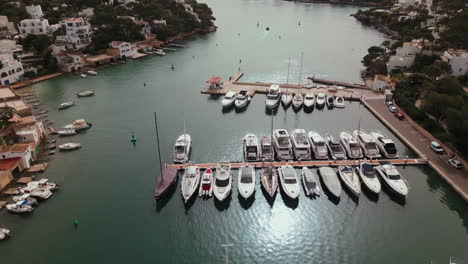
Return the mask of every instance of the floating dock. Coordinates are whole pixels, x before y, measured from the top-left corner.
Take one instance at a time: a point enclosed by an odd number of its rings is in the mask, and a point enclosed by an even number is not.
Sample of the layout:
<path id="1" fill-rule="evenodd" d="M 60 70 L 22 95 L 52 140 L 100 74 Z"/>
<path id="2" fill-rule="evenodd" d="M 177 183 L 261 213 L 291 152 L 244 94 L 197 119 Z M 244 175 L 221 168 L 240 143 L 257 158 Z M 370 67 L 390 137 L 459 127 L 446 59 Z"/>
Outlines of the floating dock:
<path id="1" fill-rule="evenodd" d="M 27 172 L 31 173 L 40 172 L 44 172 L 46 169 L 48 165 L 48 163 L 40 163 L 42 164 L 38 164 L 31 166 L 28 170 L 27 168 Z"/>
<path id="2" fill-rule="evenodd" d="M 390 159 L 368 160 L 363 159 L 361 160 L 322 160 L 300 161 L 285 161 L 263 162 L 231 162 L 231 168 L 239 168 L 246 165 L 250 165 L 256 168 L 261 168 L 267 166 L 282 167 L 280 166 L 290 165 L 294 167 L 322 167 L 326 166 L 330 167 L 345 166 L 358 166 L 362 163 L 369 163 L 376 166 L 380 164 L 380 162 L 388 162 L 394 165 L 404 166 L 407 165 L 424 165 L 428 163 L 428 160 L 424 158 L 412 158 L 410 159 Z M 189 163 L 185 164 L 167 164 L 166 167 L 174 167 L 178 169 L 184 169 L 189 166 L 196 166 L 202 169 L 212 168 L 216 168 L 217 163 Z"/>

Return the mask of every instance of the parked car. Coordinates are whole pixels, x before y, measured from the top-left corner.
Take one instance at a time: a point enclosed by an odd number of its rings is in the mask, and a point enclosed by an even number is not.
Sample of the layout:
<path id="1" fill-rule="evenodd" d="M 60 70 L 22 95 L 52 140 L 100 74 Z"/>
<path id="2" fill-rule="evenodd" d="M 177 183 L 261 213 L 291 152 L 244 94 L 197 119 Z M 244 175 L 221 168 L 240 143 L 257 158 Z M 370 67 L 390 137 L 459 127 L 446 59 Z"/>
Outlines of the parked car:
<path id="1" fill-rule="evenodd" d="M 454 159 L 449 159 L 448 162 L 450 165 L 457 169 L 462 169 L 463 167 L 462 163 L 458 160 Z"/>
<path id="2" fill-rule="evenodd" d="M 405 115 L 404 114 L 400 112 L 397 112 L 394 114 L 397 119 L 403 120 L 405 117 Z"/>
<path id="3" fill-rule="evenodd" d="M 396 107 L 392 105 L 389 105 L 388 108 L 390 111 L 390 112 L 395 113 L 398 111 Z"/>
<path id="4" fill-rule="evenodd" d="M 441 145 L 438 143 L 434 141 L 433 141 L 431 142 L 430 143 L 430 148 L 435 152 L 439 154 L 442 154 L 443 153 L 443 149 Z"/>
<path id="5" fill-rule="evenodd" d="M 387 106 L 393 105 L 393 102 L 390 100 L 386 100 L 385 102 Z"/>

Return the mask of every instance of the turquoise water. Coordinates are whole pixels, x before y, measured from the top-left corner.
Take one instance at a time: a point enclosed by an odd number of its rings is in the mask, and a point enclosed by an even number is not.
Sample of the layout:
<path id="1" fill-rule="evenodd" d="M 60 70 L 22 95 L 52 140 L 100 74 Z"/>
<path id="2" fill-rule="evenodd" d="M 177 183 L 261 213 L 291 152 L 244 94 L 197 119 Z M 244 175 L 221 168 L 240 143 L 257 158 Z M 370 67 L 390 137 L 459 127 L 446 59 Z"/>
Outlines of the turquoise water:
<path id="1" fill-rule="evenodd" d="M 242 160 L 241 139 L 248 132 L 266 136 L 270 130 L 270 117 L 265 111 L 263 95 L 256 95 L 245 112 L 222 111 L 219 98 L 199 94 L 207 78 L 214 74 L 226 78 L 240 67 L 246 74 L 242 80 L 255 81 L 286 82 L 288 58 L 291 58 L 290 82 L 299 82 L 300 55 L 304 51 L 303 80 L 312 74 L 326 78 L 359 83 L 360 61 L 369 46 L 381 43 L 386 38 L 376 31 L 361 25 L 349 16 L 358 10 L 354 7 L 296 3 L 269 0 L 249 1 L 207 0 L 217 18 L 218 31 L 183 41 L 189 47 L 162 57 L 148 57 L 121 65 L 98 68 L 99 76 L 83 79 L 76 75 L 67 75 L 33 86 L 40 98 L 50 109 L 49 117 L 57 128 L 79 118 L 84 118 L 95 124 L 89 131 L 70 138 L 59 138 L 59 142 L 79 141 L 84 147 L 78 151 L 58 154 L 51 158 L 49 168 L 42 176 L 60 184 L 61 189 L 29 216 L 11 215 L 5 210 L 0 211 L 0 223 L 12 229 L 14 236 L 0 244 L 2 263 L 221 263 L 225 261 L 225 252 L 222 244 L 231 243 L 229 258 L 231 263 L 418 263 L 446 263 L 451 255 L 468 260 L 468 209 L 466 204 L 443 180 L 427 167 L 398 168 L 412 187 L 406 203 L 389 196 L 386 187 L 378 198 L 363 194 L 357 201 L 345 192 L 337 205 L 325 195 L 313 201 L 301 193 L 298 203 L 290 203 L 280 192 L 272 203 L 268 203 L 257 183 L 255 199 L 245 203 L 239 199 L 235 182 L 232 195 L 226 203 L 198 199 L 184 207 L 179 187 L 157 207 L 153 201 L 154 182 L 159 173 L 153 115 L 154 110 L 158 112 L 161 152 L 164 162 L 170 162 L 173 143 L 185 125 L 193 140 L 192 160 L 198 162 L 214 162 L 223 159 Z M 401 155 L 415 156 L 363 107 L 355 102 L 347 104 L 344 110 L 326 110 L 309 113 L 278 110 L 274 117 L 274 127 L 291 130 L 297 127 L 337 135 L 340 131 L 357 129 L 359 119 L 364 130 L 381 130 L 395 140 Z M 72 99 L 77 91 L 90 88 L 96 91 L 95 97 L 78 99 L 75 107 L 59 112 L 55 110 L 57 104 Z M 132 130 L 139 140 L 134 147 L 129 141 Z M 80 221 L 77 229 L 73 225 L 73 219 Z"/>

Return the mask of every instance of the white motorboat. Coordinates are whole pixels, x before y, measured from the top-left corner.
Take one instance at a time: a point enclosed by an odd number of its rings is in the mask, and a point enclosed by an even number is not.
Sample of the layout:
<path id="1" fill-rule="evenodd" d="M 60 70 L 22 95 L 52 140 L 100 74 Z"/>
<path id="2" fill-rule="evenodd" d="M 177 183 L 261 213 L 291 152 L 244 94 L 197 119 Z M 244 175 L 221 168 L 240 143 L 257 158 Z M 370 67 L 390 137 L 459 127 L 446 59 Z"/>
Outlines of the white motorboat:
<path id="1" fill-rule="evenodd" d="M 325 141 L 322 136 L 318 133 L 314 131 L 310 131 L 308 134 L 308 137 L 311 147 L 315 159 L 328 159 L 328 152 L 327 147 Z"/>
<path id="2" fill-rule="evenodd" d="M 159 56 L 164 56 L 167 54 L 161 49 L 157 49 L 154 51 L 154 55 L 155 54 Z"/>
<path id="3" fill-rule="evenodd" d="M 60 136 L 69 136 L 77 134 L 76 130 L 71 128 L 69 129 L 58 130 L 57 133 Z"/>
<path id="4" fill-rule="evenodd" d="M 307 89 L 310 89 L 316 86 L 313 82 L 309 82 L 303 85 L 303 87 Z"/>
<path id="5" fill-rule="evenodd" d="M 271 141 L 270 137 L 266 136 L 263 136 L 260 141 L 260 160 L 263 161 L 274 161 L 274 150 Z"/>
<path id="6" fill-rule="evenodd" d="M 40 187 L 36 188 L 30 187 L 25 187 L 20 189 L 20 192 L 24 194 L 30 194 L 31 197 L 39 198 L 44 200 L 49 198 L 53 194 L 51 190 L 48 188 Z"/>
<path id="7" fill-rule="evenodd" d="M 318 94 L 315 101 L 316 103 L 316 107 L 318 108 L 322 108 L 325 104 L 326 101 L 326 97 L 324 93 L 318 93 Z"/>
<path id="8" fill-rule="evenodd" d="M 307 137 L 306 131 L 303 129 L 296 129 L 291 132 L 291 139 L 292 147 L 294 154 L 296 160 L 310 160 L 311 158 L 311 149 L 310 144 Z"/>
<path id="9" fill-rule="evenodd" d="M 359 196 L 361 191 L 361 187 L 360 180 L 358 176 L 355 172 L 352 167 L 348 166 L 339 166 L 338 168 L 338 172 L 341 179 L 344 183 L 344 184 L 355 196 Z"/>
<path id="10" fill-rule="evenodd" d="M 85 90 L 87 91 L 82 91 L 77 93 L 77 96 L 80 97 L 87 97 L 92 96 L 94 95 L 94 91 L 90 90 Z"/>
<path id="11" fill-rule="evenodd" d="M 362 150 L 356 138 L 350 134 L 346 132 L 341 132 L 340 135 L 340 139 L 342 144 L 346 151 L 349 158 L 352 159 L 359 159 L 363 158 L 363 155 Z"/>
<path id="12" fill-rule="evenodd" d="M 291 165 L 287 165 L 285 166 L 281 166 L 279 169 L 279 176 L 281 185 L 286 195 L 292 199 L 297 199 L 300 191 L 300 188 L 298 180 L 294 169 Z"/>
<path id="13" fill-rule="evenodd" d="M 283 93 L 281 96 L 281 101 L 284 107 L 290 107 L 288 106 L 292 103 L 293 97 L 294 96 L 290 93 L 289 92 L 289 88 L 288 88 L 286 93 Z"/>
<path id="14" fill-rule="evenodd" d="M 69 101 L 71 102 L 65 102 L 60 104 L 58 107 L 59 110 L 65 109 L 70 107 L 74 105 L 76 103 L 73 101 Z"/>
<path id="15" fill-rule="evenodd" d="M 256 177 L 254 168 L 250 165 L 244 165 L 239 169 L 238 180 L 238 191 L 241 196 L 245 199 L 248 199 L 254 193 L 255 189 Z"/>
<path id="16" fill-rule="evenodd" d="M 232 106 L 234 104 L 236 97 L 236 93 L 234 91 L 230 91 L 226 93 L 222 100 L 222 106 L 227 108 L 228 107 Z"/>
<path id="17" fill-rule="evenodd" d="M 335 103 L 334 96 L 328 95 L 326 97 L 326 103 L 328 108 L 333 108 L 334 106 L 334 101 Z"/>
<path id="18" fill-rule="evenodd" d="M 31 212 L 35 209 L 27 202 L 29 201 L 18 201 L 18 202 L 11 204 L 7 204 L 6 207 L 7 210 L 14 213 L 26 213 Z"/>
<path id="19" fill-rule="evenodd" d="M 379 158 L 381 157 L 378 146 L 377 146 L 376 142 L 372 136 L 368 134 L 361 130 L 354 130 L 353 135 L 357 138 L 360 145 L 363 150 L 364 155 L 369 158 Z"/>
<path id="20" fill-rule="evenodd" d="M 92 124 L 87 122 L 83 119 L 77 119 L 79 120 L 75 120 L 72 124 L 66 125 L 65 124 L 64 129 L 73 129 L 77 131 L 87 129 L 92 127 Z"/>
<path id="21" fill-rule="evenodd" d="M 88 74 L 93 75 L 97 75 L 97 72 L 95 71 L 89 70 L 91 71 L 87 71 Z"/>
<path id="22" fill-rule="evenodd" d="M 298 91 L 294 96 L 293 98 L 292 105 L 294 109 L 299 110 L 302 106 L 304 102 L 304 98 L 302 94 Z"/>
<path id="23" fill-rule="evenodd" d="M 398 158 L 398 155 L 396 147 L 393 141 L 382 133 L 378 132 L 371 132 L 370 134 L 373 138 L 375 141 L 382 154 L 387 158 Z"/>
<path id="24" fill-rule="evenodd" d="M 379 174 L 382 179 L 390 189 L 399 195 L 405 197 L 408 195 L 409 191 L 409 186 L 405 179 L 401 176 L 396 167 L 388 162 L 381 162 L 381 165 L 380 165 L 376 167 L 375 168 Z"/>
<path id="25" fill-rule="evenodd" d="M 265 103 L 267 108 L 269 109 L 273 109 L 278 107 L 280 102 L 281 96 L 280 89 L 279 85 L 275 84 L 272 84 L 269 89 L 266 97 L 266 101 Z"/>
<path id="26" fill-rule="evenodd" d="M 356 167 L 356 169 L 361 179 L 365 186 L 372 192 L 377 194 L 380 193 L 381 189 L 381 185 L 379 180 L 377 176 L 377 172 L 376 171 L 372 165 L 368 163 L 361 163 L 358 170 Z"/>
<path id="27" fill-rule="evenodd" d="M 30 197 L 30 194 L 20 194 L 22 195 L 13 196 L 12 199 L 13 202 L 27 201 L 29 205 L 31 205 L 33 206 L 38 204 L 37 199 Z"/>
<path id="28" fill-rule="evenodd" d="M 235 107 L 239 109 L 246 107 L 248 103 L 249 103 L 251 99 L 249 95 L 247 90 L 242 90 L 236 95 L 235 102 Z"/>
<path id="29" fill-rule="evenodd" d="M 5 228 L 0 228 L 0 241 L 3 240 L 8 236 L 10 236 L 10 230 Z"/>
<path id="30" fill-rule="evenodd" d="M 303 166 L 301 176 L 302 174 L 302 182 L 307 196 L 312 196 L 312 197 L 321 195 L 320 194 L 320 189 L 318 183 L 318 181 L 314 173 L 308 168 Z"/>
<path id="31" fill-rule="evenodd" d="M 278 186 L 278 177 L 276 168 L 272 166 L 264 166 L 266 167 L 262 167 L 260 176 L 261 182 L 262 185 L 266 192 L 269 194 L 270 198 L 273 198 L 277 190 Z"/>
<path id="32" fill-rule="evenodd" d="M 84 74 L 79 75 L 83 78 L 86 78 L 88 76 Z"/>
<path id="33" fill-rule="evenodd" d="M 342 190 L 342 188 L 339 180 L 335 172 L 332 168 L 328 167 L 319 167 L 318 172 L 323 182 L 332 195 L 333 195 L 338 198 L 340 197 Z"/>
<path id="34" fill-rule="evenodd" d="M 304 98 L 304 107 L 308 109 L 312 108 L 314 106 L 315 102 L 315 98 L 314 94 L 310 92 L 311 93 L 306 93 L 306 94 Z"/>
<path id="35" fill-rule="evenodd" d="M 292 145 L 290 141 L 290 137 L 288 133 L 285 129 L 278 129 L 273 131 L 273 146 L 275 150 L 277 160 L 292 160 L 293 156 Z"/>
<path id="36" fill-rule="evenodd" d="M 213 189 L 214 196 L 220 201 L 223 201 L 230 194 L 232 187 L 232 177 L 231 164 L 228 162 L 226 162 L 221 161 L 217 164 Z"/>
<path id="37" fill-rule="evenodd" d="M 189 134 L 183 133 L 185 134 L 180 135 L 177 139 L 174 146 L 174 162 L 179 163 L 185 163 L 188 161 L 190 152 L 191 150 L 191 137 Z"/>
<path id="38" fill-rule="evenodd" d="M 333 160 L 339 160 L 346 159 L 346 153 L 343 147 L 339 141 L 334 137 L 332 135 L 326 134 L 325 138 L 326 140 L 326 144 L 330 155 Z"/>
<path id="39" fill-rule="evenodd" d="M 339 96 L 338 96 L 334 98 L 336 99 L 335 100 L 334 104 L 336 108 L 344 108 L 345 106 L 345 102 L 343 97 Z"/>
<path id="40" fill-rule="evenodd" d="M 58 146 L 58 149 L 61 151 L 70 151 L 75 150 L 81 148 L 81 144 L 79 143 L 75 143 L 69 142 L 71 143 L 65 143 Z"/>
<path id="41" fill-rule="evenodd" d="M 27 182 L 27 187 L 29 187 L 33 189 L 38 188 L 46 188 L 52 191 L 56 190 L 58 189 L 58 185 L 52 182 L 49 182 L 48 179 L 42 179 L 38 181 L 32 181 L 28 183 Z"/>
<path id="42" fill-rule="evenodd" d="M 213 192 L 213 172 L 212 168 L 207 168 L 204 172 L 201 178 L 201 181 L 199 191 L 199 196 L 202 197 L 211 197 Z"/>
<path id="43" fill-rule="evenodd" d="M 244 157 L 245 161 L 258 161 L 259 159 L 259 144 L 257 136 L 251 133 L 247 133 L 243 139 L 244 153 Z"/>
<path id="44" fill-rule="evenodd" d="M 185 203 L 187 203 L 190 198 L 191 198 L 198 188 L 199 187 L 200 179 L 200 169 L 196 166 L 191 166 L 187 167 L 182 177 L 181 186 L 181 192 Z"/>

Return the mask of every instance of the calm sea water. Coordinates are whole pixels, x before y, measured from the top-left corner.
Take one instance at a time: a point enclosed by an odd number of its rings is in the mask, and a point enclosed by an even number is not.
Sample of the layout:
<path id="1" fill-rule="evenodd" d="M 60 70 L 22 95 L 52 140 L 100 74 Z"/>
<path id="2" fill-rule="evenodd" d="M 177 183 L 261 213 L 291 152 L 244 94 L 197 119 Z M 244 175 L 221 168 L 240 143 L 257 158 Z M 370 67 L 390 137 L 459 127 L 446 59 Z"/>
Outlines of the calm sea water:
<path id="1" fill-rule="evenodd" d="M 154 183 L 159 171 L 157 156 L 153 112 L 158 111 L 163 161 L 170 162 L 173 143 L 185 125 L 193 140 L 192 160 L 198 162 L 214 162 L 221 159 L 242 160 L 241 139 L 248 131 L 261 136 L 270 132 L 270 116 L 265 113 L 263 96 L 257 95 L 245 112 L 222 111 L 219 99 L 200 94 L 204 81 L 213 74 L 227 77 L 240 67 L 247 74 L 242 80 L 286 82 L 288 58 L 292 58 L 289 82 L 299 82 L 300 54 L 304 52 L 302 82 L 309 75 L 359 83 L 360 61 L 369 46 L 381 43 L 386 38 L 376 31 L 362 26 L 349 16 L 358 10 L 354 7 L 296 3 L 268 0 L 206 0 L 214 11 L 219 29 L 216 33 L 196 37 L 184 42 L 189 48 L 173 52 L 164 57 L 149 57 L 117 66 L 98 68 L 99 76 L 86 78 L 69 75 L 35 85 L 34 89 L 50 110 L 49 117 L 57 128 L 79 118 L 85 118 L 94 124 L 93 128 L 74 137 L 59 140 L 59 142 L 78 141 L 84 146 L 80 151 L 58 154 L 52 158 L 47 172 L 41 175 L 61 184 L 61 189 L 29 216 L 14 215 L 2 210 L 0 214 L 0 223 L 12 229 L 14 236 L 0 244 L 1 263 L 224 263 L 225 252 L 221 244 L 230 244 L 229 257 L 231 263 L 432 263 L 448 263 L 449 256 L 457 256 L 468 260 L 468 206 L 443 180 L 427 167 L 409 167 L 399 169 L 412 187 L 406 203 L 392 198 L 385 189 L 378 198 L 362 194 L 358 200 L 345 193 L 337 205 L 324 196 L 313 201 L 301 194 L 297 203 L 290 203 L 280 192 L 272 204 L 267 202 L 258 184 L 253 201 L 246 203 L 239 199 L 235 182 L 231 198 L 225 203 L 199 199 L 184 207 L 179 187 L 157 208 L 153 200 Z M 362 129 L 381 130 L 395 140 L 401 155 L 415 156 L 364 108 L 355 102 L 347 104 L 344 110 L 327 110 L 308 113 L 279 110 L 274 116 L 274 128 L 303 128 L 336 135 L 341 131 L 356 129 L 360 120 Z M 77 90 L 95 88 L 96 97 L 79 99 L 73 108 L 58 112 L 55 105 L 73 98 Z M 133 130 L 138 139 L 135 147 L 128 141 Z M 79 220 L 79 227 L 74 229 L 73 219 Z"/>

